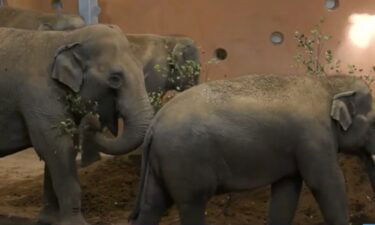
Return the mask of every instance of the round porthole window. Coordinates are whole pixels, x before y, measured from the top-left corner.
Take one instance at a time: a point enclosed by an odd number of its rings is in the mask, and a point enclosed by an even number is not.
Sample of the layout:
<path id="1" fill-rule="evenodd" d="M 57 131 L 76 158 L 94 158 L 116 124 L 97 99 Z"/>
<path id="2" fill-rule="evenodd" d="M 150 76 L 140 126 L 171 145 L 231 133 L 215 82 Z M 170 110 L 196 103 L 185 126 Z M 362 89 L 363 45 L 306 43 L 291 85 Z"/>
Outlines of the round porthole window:
<path id="1" fill-rule="evenodd" d="M 228 55 L 227 51 L 223 48 L 217 48 L 214 53 L 215 57 L 220 60 L 224 60 L 226 59 Z"/>
<path id="2" fill-rule="evenodd" d="M 339 4 L 339 0 L 325 0 L 325 3 L 324 4 L 326 8 L 330 10 L 334 10 L 334 9 L 338 8 Z"/>
<path id="3" fill-rule="evenodd" d="M 282 33 L 277 31 L 275 33 L 274 31 L 271 35 L 271 42 L 276 45 L 280 44 L 284 41 L 284 37 Z"/>

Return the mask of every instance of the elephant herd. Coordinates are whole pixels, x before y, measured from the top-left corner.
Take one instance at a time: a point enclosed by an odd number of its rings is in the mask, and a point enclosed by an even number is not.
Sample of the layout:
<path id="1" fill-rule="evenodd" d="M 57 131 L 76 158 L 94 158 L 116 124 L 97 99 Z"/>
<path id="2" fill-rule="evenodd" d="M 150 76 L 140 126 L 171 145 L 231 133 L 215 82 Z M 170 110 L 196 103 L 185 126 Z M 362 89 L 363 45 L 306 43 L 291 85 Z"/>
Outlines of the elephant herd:
<path id="1" fill-rule="evenodd" d="M 115 25 L 94 25 L 86 26 L 81 18 L 73 15 L 53 14 L 3 7 L 0 11 L 0 111 L 0 158 L 32 146 L 45 164 L 43 191 L 43 205 L 37 224 L 44 225 L 88 225 L 81 212 L 81 190 L 77 173 L 76 157 L 78 153 L 76 135 L 72 136 L 57 129 L 58 125 L 70 118 L 77 127 L 79 143 L 82 143 L 82 160 L 90 162 L 99 157 L 99 152 L 114 155 L 126 154 L 141 146 L 143 152 L 140 187 L 135 208 L 129 218 L 131 224 L 143 225 L 158 224 L 164 212 L 175 203 L 179 211 L 181 224 L 192 225 L 205 224 L 205 210 L 207 202 L 214 195 L 271 185 L 271 196 L 268 219 L 268 225 L 291 224 L 296 210 L 303 181 L 310 188 L 319 205 L 326 222 L 331 225 L 349 225 L 344 179 L 337 161 L 338 152 L 357 155 L 364 161 L 373 189 L 375 189 L 375 114 L 370 86 L 359 77 L 342 75 L 322 77 L 287 75 L 249 75 L 226 80 L 214 81 L 198 85 L 199 73 L 199 53 L 194 41 L 187 37 L 140 34 L 125 34 Z M 164 106 L 154 105 L 150 93 L 156 93 L 159 98 L 169 90 L 182 91 Z M 74 96 L 73 103 L 82 101 L 94 103 L 93 112 L 81 113 L 82 108 L 67 105 L 66 96 Z M 118 135 L 118 118 L 124 121 L 124 131 Z M 105 126 L 116 137 L 110 137 L 102 132 Z"/>

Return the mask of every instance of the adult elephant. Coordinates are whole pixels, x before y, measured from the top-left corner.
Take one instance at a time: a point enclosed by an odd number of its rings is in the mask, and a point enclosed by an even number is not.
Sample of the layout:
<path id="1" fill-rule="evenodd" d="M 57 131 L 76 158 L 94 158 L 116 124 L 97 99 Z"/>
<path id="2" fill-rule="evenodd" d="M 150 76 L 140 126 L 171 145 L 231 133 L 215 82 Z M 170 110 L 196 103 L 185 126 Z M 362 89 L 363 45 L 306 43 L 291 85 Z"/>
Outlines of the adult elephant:
<path id="1" fill-rule="evenodd" d="M 10 27 L 23 29 L 36 30 L 70 30 L 80 28 L 85 26 L 85 22 L 81 17 L 76 15 L 48 13 L 40 12 L 31 10 L 27 10 L 9 7 L 0 7 L 0 27 Z"/>
<path id="2" fill-rule="evenodd" d="M 327 78 L 305 76 L 251 75 L 228 80 L 210 82 L 191 88 L 174 98 L 158 112 L 150 126 L 144 142 L 144 159 L 142 167 L 141 189 L 138 195 L 138 203 L 131 218 L 134 224 L 158 224 L 165 210 L 176 202 L 182 224 L 204 224 L 205 207 L 208 200 L 215 194 L 251 189 L 271 184 L 272 190 L 268 224 L 291 224 L 295 212 L 303 180 L 311 190 L 320 207 L 327 224 L 334 225 L 349 225 L 344 179 L 337 161 L 338 152 L 360 155 L 368 170 L 373 189 L 375 188 L 375 111 L 371 111 L 372 105 L 371 91 L 366 83 L 359 78 L 351 76 L 331 76 Z"/>
<path id="3" fill-rule="evenodd" d="M 164 36 L 148 34 L 126 34 L 134 54 L 143 68 L 147 90 L 151 97 L 159 97 L 171 90 L 182 91 L 198 84 L 200 68 L 199 57 L 199 51 L 194 41 L 190 38 L 182 36 Z M 36 11 L 12 8 L 3 6 L 0 10 L 0 27 L 10 27 L 22 29 L 37 30 L 67 30 L 80 28 L 86 25 L 81 17 L 75 15 L 57 14 L 53 14 Z M 62 1 L 52 1 L 58 5 Z"/>
<path id="4" fill-rule="evenodd" d="M 69 118 L 79 123 L 80 119 L 79 113 L 72 112 L 80 112 L 80 101 L 90 102 L 97 102 L 97 111 L 104 126 L 113 127 L 117 125 L 117 115 L 125 119 L 126 129 L 124 133 L 116 138 L 110 139 L 98 132 L 91 140 L 106 149 L 110 149 L 116 153 L 127 152 L 135 148 L 142 143 L 145 132 L 153 113 L 145 88 L 142 72 L 130 50 L 130 45 L 124 34 L 118 27 L 110 25 L 94 25 L 71 31 L 31 31 L 18 29 L 0 28 L 0 130 L 2 134 L 0 138 L 0 158 L 15 153 L 29 147 L 34 147 L 37 153 L 45 163 L 44 188 L 44 205 L 38 221 L 42 224 L 67 225 L 87 225 L 81 213 L 81 191 L 78 180 L 75 159 L 77 152 L 72 139 L 68 134 L 63 132 L 59 125 L 64 124 Z M 71 101 L 72 105 L 66 105 L 67 96 L 77 96 L 76 101 Z"/>
<path id="5" fill-rule="evenodd" d="M 127 34 L 131 47 L 135 56 L 143 69 L 145 80 L 146 89 L 148 93 L 150 101 L 156 111 L 164 104 L 162 98 L 168 91 L 181 92 L 189 88 L 198 84 L 200 72 L 199 52 L 195 43 L 191 38 L 180 36 L 164 36 L 148 34 Z M 82 160 L 81 166 L 85 167 L 100 159 L 99 149 L 88 139 L 83 143 Z"/>
<path id="6" fill-rule="evenodd" d="M 199 51 L 194 41 L 190 38 L 182 36 L 164 36 L 148 34 L 127 34 L 131 49 L 138 63 L 143 69 L 143 73 L 149 98 L 156 111 L 162 106 L 162 98 L 165 93 L 169 91 L 176 91 L 180 92 L 198 84 L 200 72 Z M 68 27 L 72 29 L 84 26 L 84 22 L 80 17 L 76 16 L 60 14 L 49 14 L 37 11 L 16 9 L 14 8 L 5 7 L 0 9 L 0 26 L 34 30 L 43 29 L 63 30 L 63 28 L 67 29 Z M 99 150 L 106 151 L 98 146 L 90 140 L 85 139 L 82 148 L 82 166 L 87 166 L 100 159 Z M 111 125 L 109 128 L 113 134 L 117 134 L 118 124 L 106 123 Z M 113 115 L 114 118 L 106 117 L 106 120 L 117 120 L 117 115 Z M 75 25 L 75 18 L 79 18 Z"/>
<path id="7" fill-rule="evenodd" d="M 160 98 L 168 91 L 176 91 L 180 92 L 198 84 L 200 72 L 199 51 L 195 43 L 191 38 L 182 36 L 164 36 L 148 34 L 127 34 L 130 44 L 135 55 L 142 65 L 145 78 L 146 89 L 150 96 L 151 101 L 156 109 L 160 108 Z"/>

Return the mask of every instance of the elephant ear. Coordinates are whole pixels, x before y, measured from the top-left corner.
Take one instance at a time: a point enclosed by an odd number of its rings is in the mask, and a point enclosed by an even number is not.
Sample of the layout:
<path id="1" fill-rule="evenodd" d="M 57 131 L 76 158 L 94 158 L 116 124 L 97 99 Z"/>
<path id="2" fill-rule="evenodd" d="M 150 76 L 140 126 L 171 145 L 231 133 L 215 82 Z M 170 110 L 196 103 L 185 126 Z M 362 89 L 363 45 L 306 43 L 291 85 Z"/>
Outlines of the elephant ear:
<path id="1" fill-rule="evenodd" d="M 77 50 L 81 45 L 78 43 L 73 43 L 59 48 L 54 59 L 52 66 L 52 72 L 51 77 L 56 80 L 67 86 L 76 93 L 80 91 L 81 86 L 83 82 L 83 71 L 84 71 L 82 59 L 77 52 Z"/>
<path id="2" fill-rule="evenodd" d="M 336 120 L 344 131 L 347 131 L 350 126 L 351 126 L 352 122 L 352 114 L 354 110 L 354 104 L 353 102 L 355 93 L 357 92 L 351 91 L 341 93 L 337 94 L 333 97 L 333 100 L 331 108 L 331 112 L 330 114 L 332 119 Z"/>

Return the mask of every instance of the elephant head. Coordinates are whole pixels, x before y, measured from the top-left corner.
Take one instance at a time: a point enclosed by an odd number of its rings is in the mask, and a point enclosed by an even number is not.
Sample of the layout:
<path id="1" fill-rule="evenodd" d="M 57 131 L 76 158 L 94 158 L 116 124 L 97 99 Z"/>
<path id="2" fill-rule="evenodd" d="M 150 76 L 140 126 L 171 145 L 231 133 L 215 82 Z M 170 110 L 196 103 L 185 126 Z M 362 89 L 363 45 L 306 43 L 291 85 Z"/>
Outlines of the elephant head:
<path id="1" fill-rule="evenodd" d="M 169 91 L 183 91 L 193 86 L 198 84 L 200 72 L 199 56 L 199 52 L 197 47 L 193 40 L 187 37 L 179 36 L 163 36 L 147 34 L 132 34 L 128 36 L 134 53 L 139 60 L 140 65 L 142 65 L 145 77 L 146 88 L 150 96 L 150 100 L 157 110 L 161 105 L 161 100 L 163 95 Z"/>
<path id="2" fill-rule="evenodd" d="M 368 175 L 374 192 L 375 194 L 375 110 L 373 107 L 372 99 L 370 90 L 364 82 L 354 81 L 357 83 L 356 87 L 351 90 L 338 93 L 333 97 L 331 112 L 331 118 L 336 121 L 339 152 L 356 155 L 360 157 L 364 163 Z"/>
<path id="3" fill-rule="evenodd" d="M 198 84 L 199 80 L 200 71 L 199 58 L 199 52 L 193 40 L 189 38 L 181 37 L 172 37 L 172 43 L 174 43 L 173 49 L 170 54 L 168 61 L 169 67 L 169 73 L 167 83 L 167 90 L 173 90 L 182 91 L 187 89 Z"/>
<path id="4" fill-rule="evenodd" d="M 107 126 L 115 134 L 117 134 L 117 120 L 119 115 L 125 122 L 126 129 L 122 134 L 115 138 L 109 138 L 97 131 L 90 137 L 94 143 L 98 145 L 103 152 L 109 154 L 124 154 L 134 149 L 141 144 L 148 125 L 152 117 L 153 113 L 145 88 L 142 71 L 136 62 L 134 57 L 130 52 L 128 40 L 118 27 L 106 25 L 94 25 L 70 32 L 74 36 L 78 36 L 78 42 L 70 43 L 63 46 L 57 51 L 51 70 L 52 78 L 64 87 L 77 94 L 84 99 L 98 102 L 98 112 L 100 116 L 100 121 L 103 126 Z"/>

